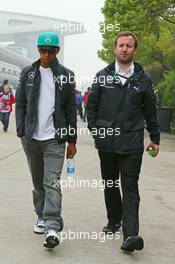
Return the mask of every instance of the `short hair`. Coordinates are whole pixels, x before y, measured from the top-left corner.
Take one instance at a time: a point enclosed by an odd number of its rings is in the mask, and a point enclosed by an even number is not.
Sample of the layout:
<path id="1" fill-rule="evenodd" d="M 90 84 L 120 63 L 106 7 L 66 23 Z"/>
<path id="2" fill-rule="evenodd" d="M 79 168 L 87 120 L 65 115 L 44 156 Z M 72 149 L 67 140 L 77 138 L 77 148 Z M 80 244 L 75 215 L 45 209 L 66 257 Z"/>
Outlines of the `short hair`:
<path id="1" fill-rule="evenodd" d="M 138 41 L 136 36 L 133 32 L 127 31 L 122 31 L 124 32 L 119 32 L 116 37 L 114 44 L 114 47 L 116 47 L 118 39 L 125 36 L 128 37 L 126 36 L 130 36 L 134 39 L 135 43 L 135 49 L 136 49 L 138 45 Z"/>

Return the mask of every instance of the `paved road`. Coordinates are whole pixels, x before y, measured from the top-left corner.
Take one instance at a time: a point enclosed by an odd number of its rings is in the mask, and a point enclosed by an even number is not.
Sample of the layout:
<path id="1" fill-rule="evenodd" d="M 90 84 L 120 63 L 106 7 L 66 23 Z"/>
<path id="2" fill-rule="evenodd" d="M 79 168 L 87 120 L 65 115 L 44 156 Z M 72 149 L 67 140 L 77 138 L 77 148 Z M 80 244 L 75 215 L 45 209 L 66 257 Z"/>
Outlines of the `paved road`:
<path id="1" fill-rule="evenodd" d="M 0 264 L 27 264 L 31 263 L 46 264 L 72 264 L 76 263 L 91 264 L 124 264 L 128 263 L 155 264 L 173 264 L 175 256 L 175 181 L 175 136 L 168 134 L 162 134 L 162 141 L 159 158 L 153 159 L 145 153 L 140 182 L 141 205 L 140 210 L 140 233 L 145 239 L 145 249 L 141 252 L 137 252 L 131 255 L 120 252 L 119 248 L 122 241 L 122 234 L 119 240 L 117 236 L 112 239 L 106 239 L 101 232 L 101 230 L 106 221 L 105 211 L 103 197 L 103 192 L 100 187 L 95 186 L 95 182 L 99 184 L 100 177 L 99 164 L 96 151 L 93 146 L 93 142 L 90 136 L 85 136 L 79 137 L 78 144 L 78 153 L 76 159 L 76 174 L 77 186 L 82 179 L 88 179 L 90 186 L 85 188 L 83 187 L 66 188 L 64 182 L 63 193 L 63 216 L 65 224 L 63 241 L 60 246 L 53 251 L 46 250 L 43 246 L 43 236 L 34 234 L 32 230 L 36 217 L 33 211 L 32 200 L 32 187 L 25 157 L 21 147 L 20 140 L 15 136 L 14 121 L 14 117 L 12 114 L 9 132 L 5 135 L 0 127 L 0 210 L 1 214 L 0 221 L 1 232 L 0 239 Z M 86 239 L 80 238 L 80 232 L 86 232 Z M 61 179 L 66 180 L 65 168 Z M 79 123 L 79 126 L 85 127 L 85 123 Z M 146 143 L 148 139 L 146 135 Z"/>

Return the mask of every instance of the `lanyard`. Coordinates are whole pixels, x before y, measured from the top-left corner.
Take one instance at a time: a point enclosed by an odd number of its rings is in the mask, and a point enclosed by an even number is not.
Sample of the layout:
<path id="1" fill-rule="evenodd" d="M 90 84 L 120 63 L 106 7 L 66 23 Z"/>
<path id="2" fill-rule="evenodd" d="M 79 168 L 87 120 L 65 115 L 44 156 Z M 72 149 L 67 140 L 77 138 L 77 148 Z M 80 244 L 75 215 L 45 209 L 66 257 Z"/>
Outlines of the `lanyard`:
<path id="1" fill-rule="evenodd" d="M 118 76 L 123 78 L 127 80 L 131 77 L 127 77 L 122 75 L 115 72 L 113 76 L 112 75 L 113 79 L 113 81 L 115 77 Z"/>

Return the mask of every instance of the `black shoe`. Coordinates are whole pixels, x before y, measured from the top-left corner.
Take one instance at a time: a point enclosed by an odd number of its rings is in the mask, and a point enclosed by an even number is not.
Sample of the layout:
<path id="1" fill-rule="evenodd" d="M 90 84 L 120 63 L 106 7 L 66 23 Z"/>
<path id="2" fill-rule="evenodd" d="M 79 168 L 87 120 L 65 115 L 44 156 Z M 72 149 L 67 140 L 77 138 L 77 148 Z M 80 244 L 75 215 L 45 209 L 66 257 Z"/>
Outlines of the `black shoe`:
<path id="1" fill-rule="evenodd" d="M 6 132 L 7 132 L 7 128 L 3 127 L 3 131 Z"/>
<path id="2" fill-rule="evenodd" d="M 124 240 L 121 246 L 121 250 L 123 250 L 129 252 L 133 252 L 135 250 L 142 250 L 144 246 L 144 241 L 142 237 L 138 236 L 133 236 L 131 237 L 132 236 L 128 237 L 125 241 Z"/>
<path id="3" fill-rule="evenodd" d="M 44 243 L 44 247 L 52 249 L 53 248 L 59 245 L 59 238 L 58 233 L 54 230 L 49 230 L 47 234 L 46 235 Z"/>
<path id="4" fill-rule="evenodd" d="M 109 222 L 108 223 L 105 227 L 104 227 L 102 231 L 106 234 L 115 234 L 117 231 L 121 226 L 121 222 L 117 223 L 118 224 L 113 224 Z"/>

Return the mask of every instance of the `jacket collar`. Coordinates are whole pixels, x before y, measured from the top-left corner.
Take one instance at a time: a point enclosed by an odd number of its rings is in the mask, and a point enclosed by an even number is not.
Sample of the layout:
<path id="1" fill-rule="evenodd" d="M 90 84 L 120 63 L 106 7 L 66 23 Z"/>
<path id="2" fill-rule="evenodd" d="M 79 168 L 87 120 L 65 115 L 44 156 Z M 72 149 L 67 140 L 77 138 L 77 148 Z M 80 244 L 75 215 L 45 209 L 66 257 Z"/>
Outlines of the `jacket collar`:
<path id="1" fill-rule="evenodd" d="M 138 79 L 138 77 L 144 73 L 144 71 L 142 67 L 139 63 L 135 62 L 133 62 L 134 64 L 134 74 L 130 77 L 133 79 Z M 113 76 L 114 76 L 115 72 L 115 60 L 113 63 L 107 66 L 107 72 Z"/>
<path id="2" fill-rule="evenodd" d="M 53 70 L 51 71 L 56 71 L 54 70 L 58 69 L 59 64 L 60 66 L 58 59 L 56 58 L 52 65 L 49 67 Z M 39 59 L 32 64 L 33 67 L 38 69 L 40 66 L 40 62 L 41 64 L 40 59 Z"/>
<path id="3" fill-rule="evenodd" d="M 134 71 L 134 63 L 132 62 L 131 66 L 126 70 L 128 71 L 123 72 L 123 70 L 122 71 L 117 61 L 116 59 L 115 66 L 115 72 L 118 73 L 122 74 L 122 76 L 124 72 L 125 75 L 129 74 L 127 75 L 133 75 Z"/>

